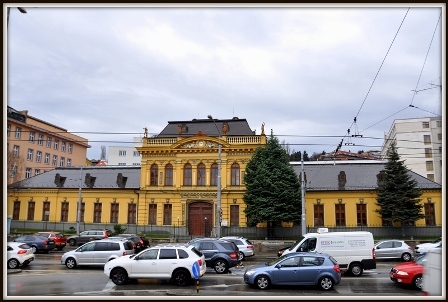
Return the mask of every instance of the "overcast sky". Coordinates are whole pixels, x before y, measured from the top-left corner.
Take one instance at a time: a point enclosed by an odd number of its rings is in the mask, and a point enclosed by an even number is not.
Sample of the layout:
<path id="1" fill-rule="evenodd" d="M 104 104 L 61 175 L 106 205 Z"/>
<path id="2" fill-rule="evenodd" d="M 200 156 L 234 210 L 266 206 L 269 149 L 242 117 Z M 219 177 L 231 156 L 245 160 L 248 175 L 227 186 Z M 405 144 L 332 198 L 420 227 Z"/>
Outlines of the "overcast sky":
<path id="1" fill-rule="evenodd" d="M 275 136 L 289 144 L 291 150 L 313 152 L 333 152 L 342 141 L 342 151 L 380 150 L 385 135 L 395 119 L 442 116 L 441 84 L 445 79 L 445 34 L 445 6 L 429 4 L 423 7 L 398 5 L 392 6 L 352 7 L 292 5 L 288 7 L 164 7 L 160 6 L 146 7 L 73 7 L 65 6 L 43 7 L 36 4 L 31 7 L 23 5 L 28 13 L 22 14 L 16 7 L 10 10 L 6 51 L 3 56 L 7 63 L 7 95 L 8 105 L 17 110 L 28 110 L 28 114 L 59 126 L 88 139 L 91 146 L 87 153 L 88 159 L 100 159 L 101 146 L 130 146 L 134 137 L 143 136 L 143 128 L 147 127 L 150 135 L 158 134 L 171 121 L 201 119 L 211 115 L 216 119 L 245 118 L 258 135 L 264 122 L 267 135 L 272 130 Z M 357 139 L 350 135 L 363 135 Z"/>

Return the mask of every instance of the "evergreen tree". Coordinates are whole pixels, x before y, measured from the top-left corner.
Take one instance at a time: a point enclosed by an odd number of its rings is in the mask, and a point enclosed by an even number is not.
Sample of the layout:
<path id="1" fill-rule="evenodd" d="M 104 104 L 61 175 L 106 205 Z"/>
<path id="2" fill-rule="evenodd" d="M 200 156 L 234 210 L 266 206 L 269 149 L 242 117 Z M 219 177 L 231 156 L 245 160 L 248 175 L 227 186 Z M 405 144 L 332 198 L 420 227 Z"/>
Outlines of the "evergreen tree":
<path id="1" fill-rule="evenodd" d="M 257 148 L 246 167 L 245 181 L 246 187 L 246 192 L 243 199 L 247 206 L 245 212 L 248 219 L 248 226 L 255 226 L 260 222 L 272 222 L 277 221 L 294 222 L 299 223 L 301 220 L 301 201 L 300 184 L 297 176 L 285 155 L 285 151 L 279 143 L 278 139 L 272 135 L 268 138 L 266 146 Z"/>
<path id="2" fill-rule="evenodd" d="M 385 166 L 384 174 L 384 178 L 378 180 L 377 199 L 377 204 L 380 208 L 375 210 L 382 219 L 391 223 L 396 222 L 400 222 L 402 227 L 402 235 L 405 236 L 404 227 L 407 222 L 413 222 L 426 216 L 421 212 L 423 206 L 420 202 L 419 198 L 422 193 L 417 186 L 417 181 L 411 177 L 407 168 L 396 151 L 396 147 L 393 142 L 387 152 L 388 161 Z"/>

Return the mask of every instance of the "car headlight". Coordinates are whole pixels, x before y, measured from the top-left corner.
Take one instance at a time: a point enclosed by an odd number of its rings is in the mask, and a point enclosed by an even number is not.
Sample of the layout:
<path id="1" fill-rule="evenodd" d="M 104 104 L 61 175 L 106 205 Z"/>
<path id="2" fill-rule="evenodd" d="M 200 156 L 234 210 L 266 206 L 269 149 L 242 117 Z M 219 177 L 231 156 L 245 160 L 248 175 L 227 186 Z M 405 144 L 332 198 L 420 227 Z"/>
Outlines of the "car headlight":
<path id="1" fill-rule="evenodd" d="M 245 275 L 251 275 L 255 273 L 255 270 L 249 270 L 245 272 Z"/>
<path id="2" fill-rule="evenodd" d="M 408 274 L 408 273 L 403 271 L 399 271 L 398 270 L 397 275 L 407 276 Z"/>

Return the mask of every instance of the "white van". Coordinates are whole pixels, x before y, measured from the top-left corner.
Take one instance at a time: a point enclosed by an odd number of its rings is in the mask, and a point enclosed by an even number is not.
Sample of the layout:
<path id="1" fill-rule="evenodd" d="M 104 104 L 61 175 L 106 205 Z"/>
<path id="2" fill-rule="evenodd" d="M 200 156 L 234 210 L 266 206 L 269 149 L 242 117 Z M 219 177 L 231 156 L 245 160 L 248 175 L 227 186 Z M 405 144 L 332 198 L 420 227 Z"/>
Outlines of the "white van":
<path id="1" fill-rule="evenodd" d="M 355 276 L 361 276 L 364 270 L 376 269 L 376 263 L 374 245 L 374 241 L 372 233 L 363 231 L 347 232 L 328 232 L 328 228 L 319 228 L 317 233 L 308 233 L 304 235 L 292 246 L 284 251 L 283 255 L 294 252 L 303 252 L 312 251 L 320 253 L 327 253 L 336 259 L 341 269 L 349 272 Z"/>
<path id="2" fill-rule="evenodd" d="M 442 296 L 442 283 L 444 279 L 442 276 L 442 250 L 441 246 L 434 248 L 430 249 L 426 254 L 427 259 L 424 268 L 422 286 L 422 291 L 424 296 Z"/>

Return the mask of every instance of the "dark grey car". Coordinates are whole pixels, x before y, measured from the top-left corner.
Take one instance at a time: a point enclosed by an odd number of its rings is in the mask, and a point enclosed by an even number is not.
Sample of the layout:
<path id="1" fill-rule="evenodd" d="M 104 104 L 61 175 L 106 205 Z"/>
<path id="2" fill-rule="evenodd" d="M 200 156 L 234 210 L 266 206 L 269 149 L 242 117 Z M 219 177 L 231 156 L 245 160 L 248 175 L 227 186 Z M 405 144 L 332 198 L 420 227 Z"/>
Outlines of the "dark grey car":
<path id="1" fill-rule="evenodd" d="M 239 261 L 239 250 L 237 246 L 233 243 L 225 240 L 213 239 L 208 238 L 206 239 L 201 239 L 188 242 L 204 254 L 207 267 L 213 267 L 216 273 L 221 274 L 227 273 L 229 269 L 238 265 Z"/>

